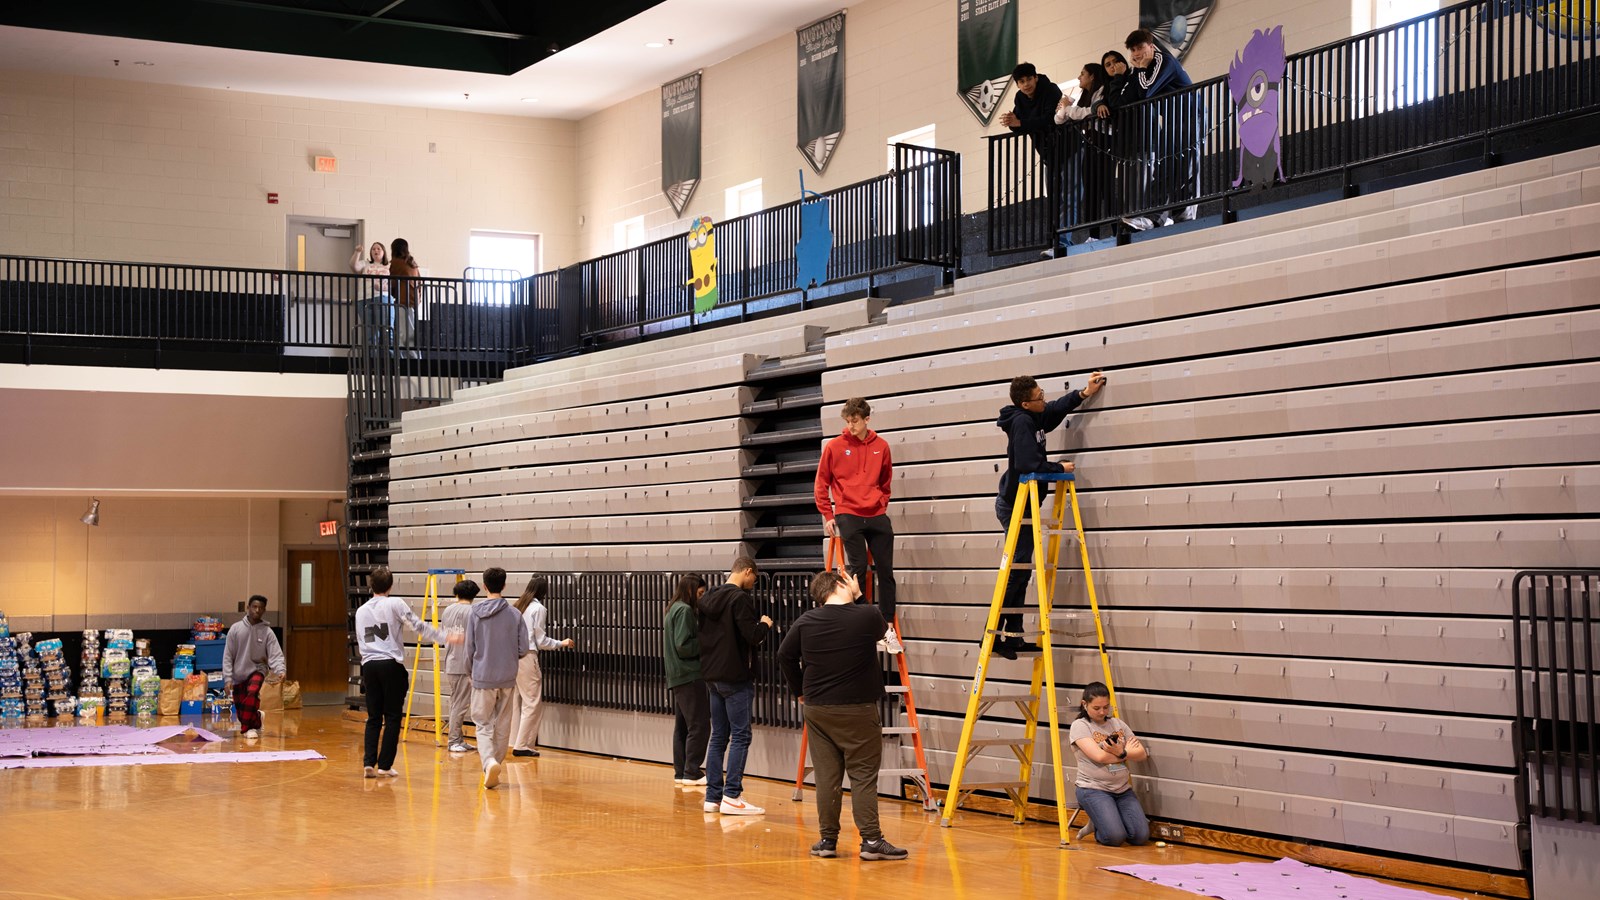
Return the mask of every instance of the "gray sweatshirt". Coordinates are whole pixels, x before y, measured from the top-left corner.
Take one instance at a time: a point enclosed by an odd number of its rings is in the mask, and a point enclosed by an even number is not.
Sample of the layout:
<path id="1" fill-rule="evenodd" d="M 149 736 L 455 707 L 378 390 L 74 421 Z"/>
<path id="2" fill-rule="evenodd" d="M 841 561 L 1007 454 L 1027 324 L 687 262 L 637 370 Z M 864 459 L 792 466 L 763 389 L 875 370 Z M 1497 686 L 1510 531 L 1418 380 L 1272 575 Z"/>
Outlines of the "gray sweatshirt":
<path id="1" fill-rule="evenodd" d="M 226 636 L 223 658 L 223 676 L 229 684 L 243 685 L 254 673 L 273 674 L 281 678 L 286 674 L 285 660 L 278 639 L 265 620 L 252 626 L 247 618 L 231 626 Z"/>
<path id="2" fill-rule="evenodd" d="M 465 632 L 470 627 L 470 614 L 474 604 L 457 601 L 444 608 L 440 617 L 442 629 L 448 634 L 452 628 L 460 628 Z M 444 649 L 443 672 L 447 675 L 470 675 L 470 660 L 464 645 L 446 645 Z"/>
<path id="3" fill-rule="evenodd" d="M 359 642 L 362 663 L 388 659 L 404 663 L 404 646 L 402 628 L 409 628 L 426 641 L 439 644 L 446 643 L 444 632 L 433 628 L 425 622 L 401 599 L 387 595 L 374 595 L 357 610 L 355 616 L 355 632 Z"/>
<path id="4" fill-rule="evenodd" d="M 471 608 L 471 620 L 463 647 L 471 661 L 471 675 L 474 689 L 489 690 L 513 687 L 516 682 L 519 660 L 529 652 L 529 633 L 523 618 L 499 596 L 477 601 Z"/>

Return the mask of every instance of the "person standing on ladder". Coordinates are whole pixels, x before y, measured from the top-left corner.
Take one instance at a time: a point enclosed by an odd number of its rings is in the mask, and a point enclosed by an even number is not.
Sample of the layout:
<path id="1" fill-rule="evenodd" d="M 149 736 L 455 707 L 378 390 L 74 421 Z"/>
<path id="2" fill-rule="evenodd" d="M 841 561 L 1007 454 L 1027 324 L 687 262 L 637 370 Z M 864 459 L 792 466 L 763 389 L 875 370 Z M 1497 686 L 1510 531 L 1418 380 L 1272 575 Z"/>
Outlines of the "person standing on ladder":
<path id="1" fill-rule="evenodd" d="M 826 858 L 837 857 L 843 780 L 847 771 L 851 781 L 852 813 L 861 838 L 859 857 L 864 860 L 902 860 L 909 854 L 883 838 L 878 813 L 878 784 L 883 750 L 883 734 L 878 705 L 883 696 L 876 645 L 888 626 L 876 609 L 854 604 L 861 592 L 854 575 L 827 571 L 814 576 L 808 591 L 818 606 L 799 616 L 780 645 L 777 658 L 786 682 L 802 706 L 816 780 L 820 840 L 811 848 L 811 855 Z"/>
<path id="2" fill-rule="evenodd" d="M 865 398 L 848 398 L 841 412 L 845 425 L 840 435 L 824 446 L 813 485 L 817 507 L 824 520 L 825 534 L 843 542 L 847 568 L 859 584 L 867 584 L 869 551 L 879 579 L 874 599 L 889 626 L 883 637 L 882 648 L 893 654 L 903 651 L 895 626 L 894 532 L 887 513 L 892 483 L 892 462 L 889 444 L 870 428 L 871 406 Z"/>
<path id="3" fill-rule="evenodd" d="M 1099 370 L 1090 375 L 1087 386 L 1047 402 L 1035 377 L 1023 375 L 1012 379 L 1009 390 L 1010 404 L 1001 409 L 996 423 L 1007 435 L 1007 464 L 1000 480 L 995 512 L 1003 529 L 1009 527 L 1019 476 L 1025 474 L 1058 474 L 1071 472 L 1073 464 L 1053 462 L 1047 458 L 1046 436 L 1066 420 L 1067 415 L 1103 388 L 1106 378 Z M 1009 609 L 1023 607 L 1031 577 L 1031 568 L 1021 568 L 1032 564 L 1034 547 L 1032 528 L 1025 520 L 1020 531 L 1013 561 L 1017 566 L 1012 569 L 1006 586 L 1003 607 Z M 1036 652 L 1041 648 L 1022 638 L 1022 613 L 1014 612 L 1002 616 L 1001 630 L 1006 633 L 994 643 L 994 652 L 1007 659 L 1015 660 L 1019 653 Z"/>

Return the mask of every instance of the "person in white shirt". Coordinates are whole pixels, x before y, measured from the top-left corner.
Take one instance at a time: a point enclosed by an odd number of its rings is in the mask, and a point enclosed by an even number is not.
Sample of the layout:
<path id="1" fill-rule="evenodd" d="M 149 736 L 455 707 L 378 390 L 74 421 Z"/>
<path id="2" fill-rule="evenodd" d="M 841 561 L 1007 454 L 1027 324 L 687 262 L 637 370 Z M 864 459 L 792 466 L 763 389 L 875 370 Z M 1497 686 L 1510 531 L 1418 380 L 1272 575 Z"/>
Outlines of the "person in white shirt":
<path id="1" fill-rule="evenodd" d="M 1137 846 L 1148 842 L 1150 834 L 1149 822 L 1133 789 L 1127 763 L 1148 760 L 1149 754 L 1143 743 L 1126 723 L 1111 714 L 1110 690 L 1103 682 L 1092 682 L 1085 687 L 1079 714 L 1068 731 L 1077 763 L 1076 792 L 1079 807 L 1087 812 L 1097 841 L 1103 845 L 1114 847 L 1127 843 Z"/>
<path id="2" fill-rule="evenodd" d="M 393 767 L 398 745 L 408 689 L 408 674 L 403 662 L 402 628 L 409 628 L 424 639 L 436 644 L 457 645 L 465 640 L 461 634 L 447 635 L 424 622 L 403 600 L 387 596 L 395 581 L 388 567 L 379 566 L 368 575 L 368 582 L 374 595 L 356 610 L 355 632 L 360 650 L 362 682 L 366 699 L 367 719 L 364 738 L 364 777 L 398 777 Z"/>
<path id="3" fill-rule="evenodd" d="M 548 612 L 542 601 L 548 592 L 548 578 L 537 576 L 532 579 L 515 605 L 522 614 L 529 633 L 531 651 L 520 660 L 517 680 L 519 709 L 518 724 L 512 751 L 513 757 L 538 757 L 537 738 L 542 716 L 542 673 L 539 662 L 539 651 L 573 648 L 573 639 L 556 640 L 548 636 L 545 629 Z M 490 572 L 499 572 L 502 588 L 505 577 L 504 570 L 492 569 L 484 573 L 486 584 Z"/>

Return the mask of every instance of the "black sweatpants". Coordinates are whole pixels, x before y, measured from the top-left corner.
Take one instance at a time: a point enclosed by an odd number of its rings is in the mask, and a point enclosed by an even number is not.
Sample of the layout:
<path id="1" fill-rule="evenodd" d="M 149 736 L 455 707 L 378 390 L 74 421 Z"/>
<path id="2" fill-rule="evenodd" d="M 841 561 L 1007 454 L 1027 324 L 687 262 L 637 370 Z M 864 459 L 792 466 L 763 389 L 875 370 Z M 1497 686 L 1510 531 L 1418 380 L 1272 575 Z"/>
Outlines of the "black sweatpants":
<path id="1" fill-rule="evenodd" d="M 707 689 L 703 681 L 698 680 L 669 689 L 675 715 L 672 742 L 675 777 L 696 780 L 703 776 L 710 731 L 710 713 Z"/>
<path id="2" fill-rule="evenodd" d="M 383 770 L 392 769 L 397 752 L 408 689 L 408 672 L 402 663 L 388 658 L 363 662 L 361 669 L 366 701 L 367 719 L 365 728 L 364 766 L 374 766 Z"/>
<path id="3" fill-rule="evenodd" d="M 868 554 L 869 549 L 878 581 L 873 600 L 877 603 L 884 618 L 891 625 L 895 624 L 894 532 L 887 514 L 868 518 L 839 512 L 835 517 L 835 524 L 844 548 L 847 568 L 856 578 L 864 592 L 867 588 Z"/>

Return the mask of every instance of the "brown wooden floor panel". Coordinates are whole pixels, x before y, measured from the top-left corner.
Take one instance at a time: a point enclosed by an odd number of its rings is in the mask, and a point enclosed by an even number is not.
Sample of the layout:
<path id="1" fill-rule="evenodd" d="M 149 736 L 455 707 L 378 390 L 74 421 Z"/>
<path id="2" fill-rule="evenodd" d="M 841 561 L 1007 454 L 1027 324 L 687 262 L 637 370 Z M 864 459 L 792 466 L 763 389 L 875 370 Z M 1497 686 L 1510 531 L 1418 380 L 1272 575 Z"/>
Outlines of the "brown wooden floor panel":
<path id="1" fill-rule="evenodd" d="M 1195 848 L 1103 848 L 1090 842 L 1068 852 L 1057 849 L 1055 828 L 963 812 L 951 830 L 914 803 L 881 800 L 885 836 L 912 852 L 906 862 L 860 862 L 847 798 L 840 859 L 814 859 L 806 852 L 816 838 L 814 804 L 789 800 L 790 786 L 762 780 L 747 781 L 746 798 L 767 808 L 765 817 L 733 818 L 701 813 L 701 793 L 673 787 L 669 767 L 551 751 L 537 760 L 513 760 L 501 789 L 482 791 L 476 754 L 454 757 L 432 746 L 431 735 L 413 734 L 399 756 L 400 779 L 365 780 L 360 776 L 361 733 L 333 707 L 268 716 L 265 735 L 248 748 L 267 750 L 312 748 L 329 757 L 321 762 L 0 771 L 0 896 L 153 898 L 272 897 L 450 898 L 543 897 L 627 898 L 846 897 L 1101 897 L 1178 899 L 1188 895 L 1104 871 L 1099 866 L 1126 863 L 1222 862 L 1246 857 Z"/>

